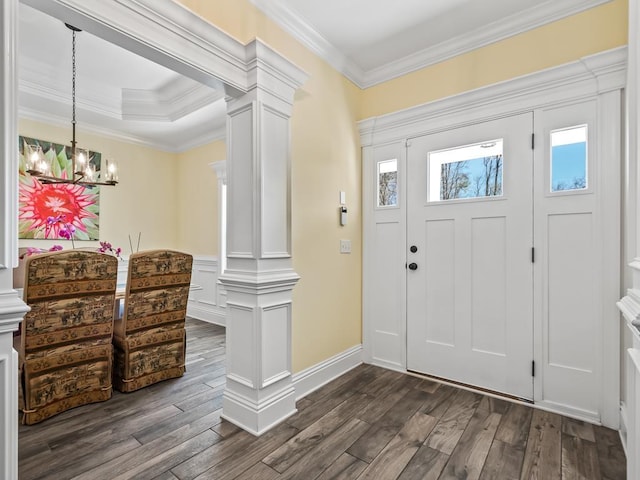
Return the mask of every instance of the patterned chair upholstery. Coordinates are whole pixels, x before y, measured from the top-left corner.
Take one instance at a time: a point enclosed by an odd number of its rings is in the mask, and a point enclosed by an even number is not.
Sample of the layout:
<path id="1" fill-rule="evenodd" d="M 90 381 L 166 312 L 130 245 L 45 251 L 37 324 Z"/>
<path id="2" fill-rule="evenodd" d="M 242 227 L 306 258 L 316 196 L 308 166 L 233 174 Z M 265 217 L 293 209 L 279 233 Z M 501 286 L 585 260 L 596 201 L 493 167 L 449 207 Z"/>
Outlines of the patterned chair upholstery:
<path id="1" fill-rule="evenodd" d="M 95 252 L 69 250 L 35 255 L 27 259 L 24 292 L 24 299 L 31 309 L 24 318 L 21 335 L 14 339 L 19 356 L 20 405 L 23 423 L 34 424 L 74 407 L 109 399 L 112 394 L 112 376 L 113 356 L 112 337 L 117 268 L 117 260 L 114 256 Z"/>
<path id="2" fill-rule="evenodd" d="M 189 254 L 168 250 L 156 250 L 136 253 L 130 256 L 123 316 L 115 321 L 114 336 L 115 357 L 114 376 L 114 384 L 116 389 L 122 392 L 130 392 L 164 380 L 182 376 L 185 370 L 185 347 L 186 343 L 185 322 L 193 258 Z"/>

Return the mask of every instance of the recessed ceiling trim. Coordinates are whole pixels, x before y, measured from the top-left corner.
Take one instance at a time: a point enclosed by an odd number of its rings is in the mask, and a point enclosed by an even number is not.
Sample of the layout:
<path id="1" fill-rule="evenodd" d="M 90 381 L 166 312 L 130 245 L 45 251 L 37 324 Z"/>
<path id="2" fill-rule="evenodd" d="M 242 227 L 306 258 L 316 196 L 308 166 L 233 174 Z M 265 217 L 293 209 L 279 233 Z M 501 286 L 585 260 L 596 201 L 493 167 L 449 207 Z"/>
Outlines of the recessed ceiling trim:
<path id="1" fill-rule="evenodd" d="M 606 3 L 613 0 L 550 0 L 518 13 L 496 21 L 448 41 L 433 46 L 374 69 L 363 71 L 320 34 L 311 24 L 289 9 L 281 0 L 249 0 L 258 8 L 300 42 L 322 58 L 361 88 L 367 88 L 496 42 Z"/>
<path id="2" fill-rule="evenodd" d="M 159 122 L 174 122 L 194 112 L 223 99 L 225 95 L 223 90 L 213 90 L 205 85 L 189 83 L 182 85 L 186 88 L 180 91 L 165 89 L 161 89 L 154 91 L 134 89 L 122 89 L 122 120 L 129 120 Z"/>
<path id="3" fill-rule="evenodd" d="M 175 142 L 167 143 L 159 142 L 157 139 L 151 140 L 147 137 L 126 134 L 119 130 L 113 130 L 89 124 L 84 124 L 81 133 L 84 132 L 115 140 L 172 153 L 179 153 L 219 140 L 223 140 L 226 135 L 226 126 L 219 127 L 198 136 L 193 136 L 183 143 L 176 144 Z M 69 119 L 60 117 L 59 116 L 23 107 L 19 107 L 19 118 L 45 123 L 49 125 L 67 128 L 69 124 Z"/>
<path id="4" fill-rule="evenodd" d="M 49 86 L 21 79 L 19 83 L 19 93 L 23 95 L 27 95 L 42 99 L 51 101 L 68 106 L 71 105 L 71 95 L 67 92 L 63 92 L 55 86 Z M 78 98 L 77 103 L 79 110 L 88 111 L 112 118 L 121 119 L 121 113 L 119 109 L 112 106 L 113 102 L 110 104 L 100 100 L 106 100 L 106 97 L 102 97 L 88 98 Z"/>

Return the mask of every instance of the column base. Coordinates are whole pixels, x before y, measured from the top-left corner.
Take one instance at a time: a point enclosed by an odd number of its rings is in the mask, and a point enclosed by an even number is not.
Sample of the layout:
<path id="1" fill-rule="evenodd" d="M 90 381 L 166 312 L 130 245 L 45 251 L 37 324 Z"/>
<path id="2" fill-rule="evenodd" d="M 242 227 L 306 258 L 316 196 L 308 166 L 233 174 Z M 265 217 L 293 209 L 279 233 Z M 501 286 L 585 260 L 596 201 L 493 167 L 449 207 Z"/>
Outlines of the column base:
<path id="1" fill-rule="evenodd" d="M 223 413 L 220 417 L 258 437 L 297 412 L 295 405 L 295 390 L 288 377 L 285 386 L 280 385 L 278 389 L 274 389 L 275 385 L 257 391 L 246 387 L 227 376 L 227 385 L 223 397 Z"/>

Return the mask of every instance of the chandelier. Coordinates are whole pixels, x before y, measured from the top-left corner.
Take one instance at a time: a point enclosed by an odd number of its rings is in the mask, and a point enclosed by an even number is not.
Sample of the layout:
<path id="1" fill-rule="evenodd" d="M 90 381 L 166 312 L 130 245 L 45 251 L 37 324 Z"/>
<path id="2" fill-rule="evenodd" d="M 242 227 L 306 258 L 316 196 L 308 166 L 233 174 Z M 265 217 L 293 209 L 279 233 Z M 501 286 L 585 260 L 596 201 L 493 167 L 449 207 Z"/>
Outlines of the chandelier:
<path id="1" fill-rule="evenodd" d="M 88 151 L 77 147 L 76 136 L 76 33 L 82 30 L 68 24 L 64 24 L 72 31 L 72 123 L 71 159 L 72 173 L 70 178 L 53 175 L 43 153 L 41 146 L 37 145 L 28 145 L 29 149 L 27 161 L 27 172 L 38 179 L 43 184 L 75 184 L 89 186 L 107 185 L 112 186 L 118 184 L 117 169 L 116 164 L 112 161 L 106 160 L 106 170 L 103 177 L 102 172 L 98 172 L 91 165 Z"/>

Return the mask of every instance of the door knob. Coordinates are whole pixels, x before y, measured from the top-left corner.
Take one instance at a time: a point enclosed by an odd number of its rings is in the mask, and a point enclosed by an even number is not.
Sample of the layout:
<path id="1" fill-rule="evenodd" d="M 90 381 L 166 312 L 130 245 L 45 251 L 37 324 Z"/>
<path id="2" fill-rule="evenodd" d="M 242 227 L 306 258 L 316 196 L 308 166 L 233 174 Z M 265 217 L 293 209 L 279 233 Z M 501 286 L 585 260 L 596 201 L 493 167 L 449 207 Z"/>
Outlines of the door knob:
<path id="1" fill-rule="evenodd" d="M 410 247 L 410 251 L 413 253 L 416 253 L 418 250 L 417 246 L 413 245 Z"/>
<path id="2" fill-rule="evenodd" d="M 418 266 L 416 263 L 410 263 L 408 266 L 409 269 L 412 270 L 417 270 Z"/>

